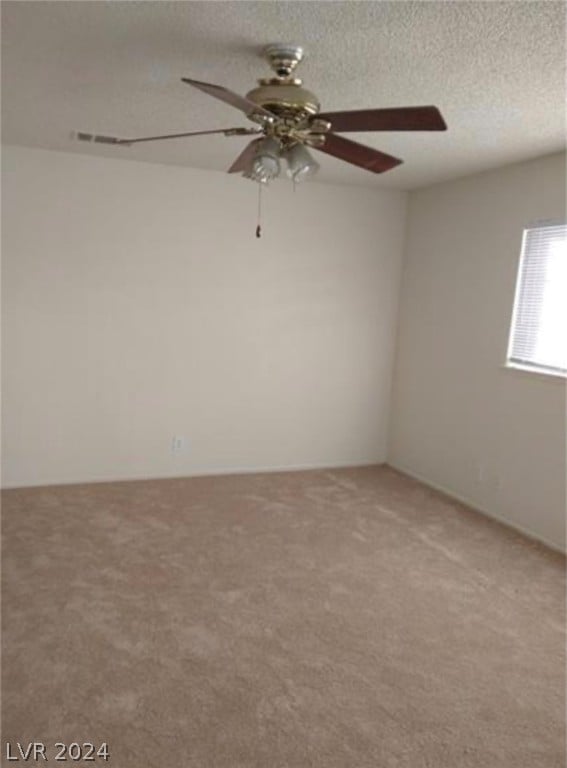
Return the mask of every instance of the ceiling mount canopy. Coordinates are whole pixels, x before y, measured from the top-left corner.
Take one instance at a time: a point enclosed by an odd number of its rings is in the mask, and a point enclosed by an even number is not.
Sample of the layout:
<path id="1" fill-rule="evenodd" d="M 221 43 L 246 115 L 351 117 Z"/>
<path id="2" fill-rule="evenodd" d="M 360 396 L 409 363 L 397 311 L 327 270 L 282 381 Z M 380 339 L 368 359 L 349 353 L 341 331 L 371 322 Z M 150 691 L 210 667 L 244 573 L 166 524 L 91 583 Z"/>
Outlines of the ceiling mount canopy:
<path id="1" fill-rule="evenodd" d="M 302 60 L 304 56 L 304 51 L 302 47 L 292 44 L 277 43 L 266 46 L 264 50 L 264 55 L 267 59 L 271 67 L 279 78 L 288 78 Z"/>

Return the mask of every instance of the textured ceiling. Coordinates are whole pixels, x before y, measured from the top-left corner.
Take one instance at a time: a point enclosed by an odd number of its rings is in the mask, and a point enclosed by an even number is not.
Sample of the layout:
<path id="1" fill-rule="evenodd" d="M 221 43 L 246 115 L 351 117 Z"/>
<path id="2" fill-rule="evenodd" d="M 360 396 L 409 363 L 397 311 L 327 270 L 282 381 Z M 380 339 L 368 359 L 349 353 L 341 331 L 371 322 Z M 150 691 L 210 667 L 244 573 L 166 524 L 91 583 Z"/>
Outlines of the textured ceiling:
<path id="1" fill-rule="evenodd" d="M 380 177 L 319 153 L 322 168 L 318 181 L 410 189 L 565 148 L 565 4 L 553 2 L 282 2 L 267 0 L 260 2 L 135 2 L 49 2 L 2 2 L 2 125 L 4 142 L 98 155 L 221 170 L 226 169 L 248 140 L 241 137 L 201 137 L 130 147 L 89 146 L 71 139 L 73 129 L 128 137 L 249 125 L 240 112 L 180 82 L 181 75 L 216 83 L 245 95 L 270 70 L 258 54 L 265 44 L 280 41 L 302 44 L 308 54 L 297 73 L 319 97 L 324 111 L 432 104 L 439 106 L 450 128 L 446 133 L 389 133 L 348 134 L 352 138 L 404 159 L 404 164 Z"/>

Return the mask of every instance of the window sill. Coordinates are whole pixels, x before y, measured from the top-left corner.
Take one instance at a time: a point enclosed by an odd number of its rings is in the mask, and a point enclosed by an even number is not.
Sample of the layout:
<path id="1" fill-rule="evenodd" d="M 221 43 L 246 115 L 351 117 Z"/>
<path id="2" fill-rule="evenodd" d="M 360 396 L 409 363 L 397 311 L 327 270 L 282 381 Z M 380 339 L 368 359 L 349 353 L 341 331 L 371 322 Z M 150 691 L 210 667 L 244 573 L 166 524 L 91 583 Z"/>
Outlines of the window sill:
<path id="1" fill-rule="evenodd" d="M 509 363 L 503 363 L 500 368 L 522 374 L 530 374 L 550 380 L 557 380 L 565 382 L 567 379 L 567 373 L 563 373 L 552 371 L 545 369 Z"/>

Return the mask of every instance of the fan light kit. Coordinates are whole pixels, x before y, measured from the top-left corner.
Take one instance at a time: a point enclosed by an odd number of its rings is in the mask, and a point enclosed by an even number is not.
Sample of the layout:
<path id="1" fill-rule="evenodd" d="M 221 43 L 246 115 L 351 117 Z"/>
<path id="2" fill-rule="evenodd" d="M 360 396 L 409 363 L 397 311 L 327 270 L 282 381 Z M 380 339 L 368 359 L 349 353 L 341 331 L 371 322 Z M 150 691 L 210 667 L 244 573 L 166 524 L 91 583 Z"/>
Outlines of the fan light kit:
<path id="1" fill-rule="evenodd" d="M 187 78 L 181 78 L 183 82 L 235 107 L 245 114 L 255 126 L 200 131 L 127 139 L 81 132 L 76 134 L 80 141 L 127 146 L 142 142 L 165 140 L 212 134 L 222 134 L 226 136 L 257 136 L 244 149 L 229 169 L 229 173 L 239 173 L 263 186 L 281 174 L 283 160 L 287 166 L 287 174 L 295 182 L 300 182 L 313 176 L 320 168 L 307 148 L 312 148 L 374 173 L 382 173 L 390 170 L 403 163 L 400 159 L 337 135 L 348 132 L 387 131 L 444 131 L 447 127 L 439 110 L 433 106 L 374 109 L 320 113 L 320 104 L 316 95 L 303 87 L 302 81 L 294 76 L 295 70 L 305 54 L 300 46 L 279 43 L 268 46 L 263 52 L 275 75 L 260 79 L 257 86 L 243 97 L 223 87 Z"/>

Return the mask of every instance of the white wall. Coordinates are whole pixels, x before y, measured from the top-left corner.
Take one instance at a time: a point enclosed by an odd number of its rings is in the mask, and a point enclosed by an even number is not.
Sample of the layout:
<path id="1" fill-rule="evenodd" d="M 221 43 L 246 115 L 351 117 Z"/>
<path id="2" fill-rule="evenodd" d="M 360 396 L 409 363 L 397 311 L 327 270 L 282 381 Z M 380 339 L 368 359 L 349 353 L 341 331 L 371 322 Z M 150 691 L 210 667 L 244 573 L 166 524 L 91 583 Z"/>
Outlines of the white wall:
<path id="1" fill-rule="evenodd" d="M 565 155 L 554 155 L 414 192 L 410 195 L 408 233 L 400 310 L 390 451 L 390 463 L 465 500 L 479 508 L 560 548 L 564 547 L 565 495 L 565 380 L 502 368 L 505 357 L 523 227 L 536 220 L 565 217 Z"/>
<path id="2" fill-rule="evenodd" d="M 395 324 L 405 217 L 405 193 L 308 184 L 294 193 L 291 184 L 277 183 L 264 196 L 264 237 L 255 239 L 257 186 L 241 178 L 218 173 L 6 146 L 3 151 L 3 485 L 8 486 L 178 475 L 260 468 L 371 463 L 385 461 Z M 188 438 L 188 452 L 173 456 L 169 446 L 175 434 Z"/>

